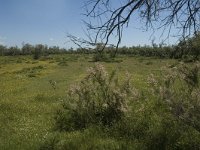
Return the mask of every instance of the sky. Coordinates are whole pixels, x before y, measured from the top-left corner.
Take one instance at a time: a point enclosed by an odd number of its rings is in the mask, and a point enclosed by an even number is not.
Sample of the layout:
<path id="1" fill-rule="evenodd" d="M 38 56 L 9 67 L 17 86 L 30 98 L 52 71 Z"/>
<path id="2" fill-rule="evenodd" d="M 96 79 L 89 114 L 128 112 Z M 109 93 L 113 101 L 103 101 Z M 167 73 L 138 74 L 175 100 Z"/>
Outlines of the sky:
<path id="1" fill-rule="evenodd" d="M 67 42 L 68 40 L 66 36 L 68 32 L 69 33 L 78 37 L 85 37 L 83 29 L 85 27 L 81 20 L 85 18 L 81 14 L 84 12 L 83 5 L 84 0 L 0 0 L 0 44 L 8 46 L 20 46 L 24 43 L 37 44 L 46 44 L 49 46 L 58 46 L 66 48 L 75 47 L 72 43 Z M 151 32 L 145 32 L 135 28 L 134 24 L 139 24 L 139 22 L 135 22 L 126 29 L 125 29 L 121 45 L 122 46 L 126 45 L 127 46 L 138 45 L 151 44 Z M 159 38 L 160 33 L 158 32 L 153 35 L 159 43 L 162 39 Z M 174 41 L 170 39 L 167 44 L 173 43 Z"/>

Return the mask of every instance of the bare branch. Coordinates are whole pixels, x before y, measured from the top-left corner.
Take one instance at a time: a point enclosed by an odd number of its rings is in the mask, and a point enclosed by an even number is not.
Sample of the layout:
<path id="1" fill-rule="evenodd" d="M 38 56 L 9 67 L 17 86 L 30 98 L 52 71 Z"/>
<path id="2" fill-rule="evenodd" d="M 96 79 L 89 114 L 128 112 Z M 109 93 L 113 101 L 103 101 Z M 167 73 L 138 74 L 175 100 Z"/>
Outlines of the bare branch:
<path id="1" fill-rule="evenodd" d="M 163 29 L 163 32 L 161 36 L 163 36 L 165 31 L 167 34 L 167 38 L 169 38 L 171 34 L 172 29 L 176 29 L 177 33 L 175 34 L 184 38 L 192 35 L 197 33 L 200 29 L 200 0 L 124 0 L 120 2 L 115 0 L 87 0 L 84 6 L 86 14 L 84 14 L 89 20 L 89 22 L 84 21 L 86 27 L 87 33 L 92 33 L 93 37 L 91 34 L 87 34 L 89 41 L 82 39 L 78 39 L 72 36 L 68 36 L 75 44 L 81 46 L 85 44 L 88 45 L 94 45 L 98 43 L 105 43 L 101 50 L 102 52 L 108 43 L 109 43 L 111 36 L 117 37 L 116 49 L 116 53 L 120 43 L 123 36 L 123 29 L 128 27 L 129 23 L 133 21 L 132 17 L 141 19 L 141 21 L 146 23 L 140 27 L 146 27 L 146 30 L 151 29 L 155 30 Z"/>
<path id="2" fill-rule="evenodd" d="M 103 40 L 106 46 L 112 34 L 116 34 L 118 38 L 117 46 L 116 47 L 120 44 L 124 27 L 128 27 L 128 25 L 131 19 L 131 16 L 137 16 L 141 18 L 141 20 L 146 21 L 145 25 L 148 29 L 148 27 L 158 29 L 163 28 L 168 29 L 167 36 L 169 36 L 173 27 L 182 31 L 182 37 L 189 36 L 196 33 L 200 27 L 200 0 L 131 0 L 125 1 L 118 7 L 110 7 L 112 3 L 118 3 L 113 0 L 90 0 L 88 4 L 90 5 L 86 8 L 91 7 L 90 11 L 86 14 L 89 18 L 102 20 L 102 24 L 95 25 L 95 21 L 91 23 L 91 22 L 87 24 L 88 29 L 96 33 L 96 42 L 98 38 L 99 39 Z M 109 16 L 106 20 L 105 16 Z"/>

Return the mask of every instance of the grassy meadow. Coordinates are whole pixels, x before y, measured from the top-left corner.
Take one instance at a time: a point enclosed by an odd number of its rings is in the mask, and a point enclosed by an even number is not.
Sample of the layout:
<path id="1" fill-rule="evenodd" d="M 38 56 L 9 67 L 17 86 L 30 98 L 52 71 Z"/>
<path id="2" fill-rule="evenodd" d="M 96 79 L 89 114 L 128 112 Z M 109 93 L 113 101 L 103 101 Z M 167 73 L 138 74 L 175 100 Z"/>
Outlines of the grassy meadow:
<path id="1" fill-rule="evenodd" d="M 55 131 L 54 126 L 55 122 L 54 117 L 55 113 L 60 107 L 70 85 L 78 82 L 84 78 L 88 67 L 95 65 L 92 61 L 91 55 L 66 54 L 64 55 L 55 55 L 44 57 L 38 60 L 34 60 L 31 56 L 10 56 L 0 57 L 0 150 L 20 150 L 45 149 L 45 144 L 47 145 L 47 149 L 55 149 L 53 144 L 58 143 L 61 145 L 57 149 L 124 149 L 143 149 L 141 142 L 137 139 L 131 141 L 117 136 L 110 136 L 97 127 L 89 128 L 85 130 L 70 132 L 63 132 Z M 138 57 L 118 56 L 115 62 L 101 62 L 109 72 L 116 70 L 119 76 L 119 79 L 123 79 L 128 71 L 132 77 L 131 81 L 136 88 L 141 90 L 151 97 L 151 93 L 148 92 L 148 88 L 147 79 L 150 74 L 154 74 L 161 79 L 166 66 L 172 66 L 177 64 L 178 60 L 161 59 L 142 57 Z M 196 141 L 199 141 L 199 132 L 191 133 L 196 135 Z M 155 123 L 156 118 L 152 119 Z M 160 126 L 157 124 L 159 129 Z"/>

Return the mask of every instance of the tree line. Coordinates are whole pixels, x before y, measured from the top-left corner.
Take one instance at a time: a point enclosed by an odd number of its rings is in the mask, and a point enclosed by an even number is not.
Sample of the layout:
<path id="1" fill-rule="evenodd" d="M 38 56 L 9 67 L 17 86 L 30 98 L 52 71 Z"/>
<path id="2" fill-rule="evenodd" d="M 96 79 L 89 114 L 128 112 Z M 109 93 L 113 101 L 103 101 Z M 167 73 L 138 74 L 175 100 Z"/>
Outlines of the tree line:
<path id="1" fill-rule="evenodd" d="M 26 43 L 28 44 L 23 44 L 21 48 L 17 46 L 13 46 L 9 47 L 2 45 L 0 45 L 0 56 L 8 56 L 25 55 L 32 55 L 36 53 L 39 53 L 43 55 L 53 54 L 57 54 L 62 53 L 69 52 L 70 50 L 67 51 L 65 48 L 61 48 L 57 46 L 47 47 L 49 46 L 41 44 L 33 45 L 30 44 Z"/>
<path id="2" fill-rule="evenodd" d="M 162 58 L 180 59 L 183 58 L 191 58 L 196 60 L 199 58 L 200 52 L 200 34 L 198 34 L 194 36 L 180 41 L 177 45 L 170 45 L 158 44 L 152 43 L 152 45 L 136 46 L 128 47 L 124 46 L 118 48 L 117 53 L 119 54 L 133 56 L 155 57 Z M 112 57 L 113 52 L 115 51 L 115 47 L 113 46 L 109 46 L 104 49 L 103 53 L 98 54 L 98 50 L 103 44 L 99 43 L 95 48 L 83 49 L 85 48 L 79 48 L 75 49 L 71 48 L 69 49 L 61 48 L 57 46 L 47 47 L 49 46 L 41 44 L 33 45 L 29 44 L 25 44 L 20 48 L 16 46 L 7 47 L 2 45 L 0 45 L 0 56 L 7 56 L 26 55 L 33 55 L 36 57 L 48 55 L 53 54 L 62 54 L 66 53 L 79 54 L 95 54 L 99 56 L 97 57 L 108 57 L 108 56 Z"/>

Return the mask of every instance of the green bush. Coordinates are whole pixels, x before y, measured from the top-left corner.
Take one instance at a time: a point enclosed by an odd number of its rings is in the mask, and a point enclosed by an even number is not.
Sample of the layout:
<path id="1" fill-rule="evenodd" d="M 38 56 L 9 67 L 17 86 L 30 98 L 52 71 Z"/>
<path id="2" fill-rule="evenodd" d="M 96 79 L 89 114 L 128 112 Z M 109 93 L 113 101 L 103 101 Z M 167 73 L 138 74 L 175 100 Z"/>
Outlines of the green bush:
<path id="1" fill-rule="evenodd" d="M 182 63 L 175 67 L 171 68 L 167 76 L 165 76 L 162 82 L 157 82 L 152 76 L 150 79 L 150 83 L 153 88 L 154 93 L 158 99 L 159 99 L 166 103 L 168 107 L 174 116 L 188 125 L 191 126 L 200 132 L 200 95 L 199 70 L 199 66 L 197 65 L 188 65 L 188 66 Z"/>
<path id="2" fill-rule="evenodd" d="M 103 61 L 108 61 L 113 58 L 109 58 L 107 55 L 104 51 L 99 51 L 101 52 L 98 51 L 96 52 L 95 52 L 93 56 L 93 60 L 94 62 Z"/>
<path id="3" fill-rule="evenodd" d="M 82 129 L 87 127 L 92 124 L 102 125 L 106 126 L 110 126 L 122 119 L 125 114 L 129 111 L 128 104 L 132 101 L 137 98 L 137 91 L 131 87 L 130 81 L 130 77 L 127 75 L 127 79 L 120 84 L 117 77 L 115 75 L 115 70 L 109 75 L 105 70 L 103 66 L 99 64 L 95 64 L 94 68 L 89 68 L 87 76 L 77 85 L 73 85 L 69 90 L 68 97 L 65 101 L 62 109 L 57 112 L 56 119 L 56 125 L 58 129 L 63 130 L 71 130 Z"/>

